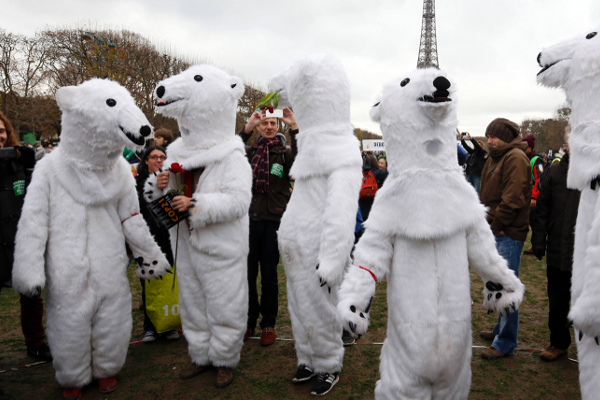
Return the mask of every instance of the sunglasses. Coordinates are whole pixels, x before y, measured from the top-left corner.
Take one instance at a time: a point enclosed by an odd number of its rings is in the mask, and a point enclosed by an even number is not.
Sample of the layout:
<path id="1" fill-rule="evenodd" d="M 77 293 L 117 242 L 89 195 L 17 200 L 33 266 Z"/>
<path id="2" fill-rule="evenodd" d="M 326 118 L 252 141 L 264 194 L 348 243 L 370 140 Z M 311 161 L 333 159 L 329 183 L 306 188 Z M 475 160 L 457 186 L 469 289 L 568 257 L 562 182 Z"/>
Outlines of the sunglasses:
<path id="1" fill-rule="evenodd" d="M 167 157 L 165 156 L 159 156 L 153 155 L 148 157 L 149 159 L 154 161 L 157 160 L 163 161 L 166 160 Z"/>

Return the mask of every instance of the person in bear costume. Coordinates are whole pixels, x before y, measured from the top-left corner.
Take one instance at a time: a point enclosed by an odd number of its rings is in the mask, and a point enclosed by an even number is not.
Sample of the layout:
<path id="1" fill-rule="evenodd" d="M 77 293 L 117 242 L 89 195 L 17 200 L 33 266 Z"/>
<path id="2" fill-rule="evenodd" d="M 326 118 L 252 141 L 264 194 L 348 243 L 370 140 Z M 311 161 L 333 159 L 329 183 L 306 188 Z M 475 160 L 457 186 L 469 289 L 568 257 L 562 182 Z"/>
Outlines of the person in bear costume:
<path id="1" fill-rule="evenodd" d="M 186 180 L 193 181 L 191 187 L 186 187 L 186 195 L 174 197 L 173 207 L 181 211 L 188 209 L 191 214 L 188 220 L 170 229 L 171 243 L 175 253 L 179 288 L 179 302 L 183 330 L 193 364 L 179 375 L 183 379 L 194 377 L 212 367 L 218 367 L 216 383 L 218 387 L 227 386 L 233 380 L 233 370 L 239 361 L 247 321 L 248 299 L 247 265 L 249 220 L 248 214 L 251 198 L 252 176 L 242 140 L 235 133 L 237 103 L 245 91 L 241 80 L 211 65 L 197 65 L 190 68 L 159 83 L 155 91 L 158 102 L 155 109 L 163 115 L 176 118 L 182 135 L 169 146 L 168 157 L 164 164 L 165 169 L 172 169 L 176 162 L 184 169 Z M 167 188 L 161 189 L 160 178 L 165 175 L 152 176 L 147 180 L 145 191 L 150 201 L 163 195 L 166 190 L 177 189 L 177 174 L 169 172 Z"/>
<path id="2" fill-rule="evenodd" d="M 596 29 L 543 49 L 538 56 L 538 62 L 542 68 L 537 77 L 538 83 L 550 87 L 559 87 L 565 90 L 567 101 L 572 110 L 570 121 L 572 131 L 569 139 L 570 155 L 570 163 L 567 178 L 567 187 L 580 190 L 581 194 L 575 232 L 571 295 L 571 309 L 569 315 L 575 329 L 578 351 L 582 399 L 596 399 L 600 390 L 600 293 L 597 288 L 600 283 L 600 34 L 600 26 Z"/>
<path id="3" fill-rule="evenodd" d="M 316 372 L 317 378 L 310 393 L 321 395 L 326 393 L 337 383 L 343 360 L 342 327 L 336 308 L 338 289 L 353 246 L 358 197 L 362 179 L 359 144 L 350 122 L 350 97 L 349 84 L 341 62 L 331 55 L 312 55 L 298 61 L 285 71 L 271 79 L 268 89 L 280 92 L 280 105 L 292 107 L 296 116 L 299 132 L 297 136 L 298 153 L 290 173 L 295 178 L 294 191 L 283 217 L 278 234 L 278 241 L 287 279 L 288 304 L 298 361 L 298 370 L 292 381 L 297 382 L 308 381 Z"/>
<path id="4" fill-rule="evenodd" d="M 382 349 L 380 368 L 381 380 L 376 383 L 375 394 L 376 399 L 467 399 L 470 389 L 472 344 L 471 327 L 470 265 L 484 280 L 484 306 L 491 312 L 508 313 L 517 309 L 523 299 L 524 287 L 496 250 L 494 237 L 485 217 L 486 213 L 474 189 L 465 179 L 456 161 L 456 105 L 453 86 L 444 72 L 433 68 L 415 70 L 387 84 L 380 99 L 371 110 L 371 119 L 380 123 L 386 147 L 389 175 L 383 188 L 378 191 L 365 231 L 355 249 L 353 265 L 349 267 L 340 289 L 338 308 L 346 328 L 356 336 L 366 333 L 369 322 L 369 311 L 376 284 L 387 275 L 388 313 L 387 337 Z"/>
<path id="5" fill-rule="evenodd" d="M 141 148 L 152 131 L 152 127 L 127 90 L 118 84 L 107 80 L 93 79 L 79 85 L 59 88 L 56 93 L 56 100 L 62 112 L 62 129 L 60 146 L 38 162 L 32 177 L 17 230 L 13 276 L 13 289 L 24 295 L 33 295 L 46 286 L 47 333 L 57 380 L 66 389 L 62 397 L 76 399 L 81 396 L 81 388 L 96 378 L 103 393 L 115 390 L 117 383 L 115 377 L 125 362 L 132 326 L 130 286 L 126 269 L 128 262 L 125 243 L 129 245 L 138 264 L 137 275 L 142 278 L 160 277 L 169 269 L 170 265 L 150 234 L 148 227 L 140 214 L 134 179 L 129 165 L 121 155 L 124 147 Z"/>

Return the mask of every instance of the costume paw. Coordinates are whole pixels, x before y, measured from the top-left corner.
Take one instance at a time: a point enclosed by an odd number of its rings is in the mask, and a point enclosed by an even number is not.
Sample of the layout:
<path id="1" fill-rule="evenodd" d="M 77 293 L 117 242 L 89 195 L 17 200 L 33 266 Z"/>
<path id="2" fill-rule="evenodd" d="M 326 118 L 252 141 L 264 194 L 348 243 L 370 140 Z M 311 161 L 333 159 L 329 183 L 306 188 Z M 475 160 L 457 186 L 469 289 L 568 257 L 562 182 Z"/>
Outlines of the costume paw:
<path id="1" fill-rule="evenodd" d="M 157 181 L 157 171 L 148 176 L 144 185 L 144 196 L 145 200 L 149 203 L 163 196 L 166 192 L 162 189 L 158 188 Z"/>
<path id="2" fill-rule="evenodd" d="M 600 311 L 598 305 L 599 295 L 592 293 L 588 289 L 583 292 L 580 297 L 576 300 L 572 306 L 569 314 L 569 318 L 572 322 L 575 329 L 579 330 L 579 341 L 585 336 L 594 337 L 597 344 L 599 343 L 600 331 Z"/>
<path id="3" fill-rule="evenodd" d="M 484 293 L 484 306 L 488 311 L 488 313 L 496 312 L 502 315 L 510 315 L 511 312 L 516 312 L 518 309 L 522 301 L 524 292 L 524 287 L 521 283 L 517 290 L 510 290 L 505 288 L 501 283 L 490 281 L 485 283 Z"/>
<path id="4" fill-rule="evenodd" d="M 337 306 L 344 328 L 356 337 L 366 333 L 370 322 L 370 317 L 369 313 L 372 300 L 375 293 L 376 286 L 376 282 L 370 272 L 364 269 L 351 265 L 348 270 L 340 288 L 338 295 L 339 300 Z"/>
<path id="5" fill-rule="evenodd" d="M 170 270 L 171 267 L 165 257 L 163 256 L 163 260 L 146 260 L 142 257 L 134 258 L 137 266 L 136 271 L 136 275 L 140 278 L 149 280 L 153 278 L 158 278 L 162 279 L 162 276 L 166 273 L 172 273 Z"/>
<path id="6" fill-rule="evenodd" d="M 327 263 L 322 264 L 317 264 L 316 269 L 317 275 L 320 281 L 321 287 L 328 285 L 329 287 L 338 285 L 341 283 L 343 276 L 343 269 L 339 266 L 333 266 Z"/>
<path id="7" fill-rule="evenodd" d="M 348 306 L 347 301 L 343 305 L 338 302 L 338 311 L 341 317 L 344 329 L 350 332 L 354 338 L 359 337 L 366 333 L 370 322 L 370 316 L 369 311 L 373 297 L 372 296 L 368 303 L 363 307 L 352 304 Z"/>
<path id="8" fill-rule="evenodd" d="M 13 280 L 13 287 L 15 291 L 24 296 L 28 297 L 32 297 L 41 295 L 42 290 L 44 286 L 44 283 L 37 283 L 33 282 L 25 285 L 21 284 L 16 284 Z"/>

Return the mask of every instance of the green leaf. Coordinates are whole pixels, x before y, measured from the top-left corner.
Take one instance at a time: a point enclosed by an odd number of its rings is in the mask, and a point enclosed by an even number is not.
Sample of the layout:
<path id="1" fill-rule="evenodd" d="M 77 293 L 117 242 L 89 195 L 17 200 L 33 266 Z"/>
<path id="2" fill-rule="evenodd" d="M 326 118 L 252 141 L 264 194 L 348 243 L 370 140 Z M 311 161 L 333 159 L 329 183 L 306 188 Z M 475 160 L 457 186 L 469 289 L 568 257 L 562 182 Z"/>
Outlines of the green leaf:
<path id="1" fill-rule="evenodd" d="M 275 108 L 277 108 L 279 99 L 279 92 L 271 92 L 273 93 L 269 93 L 258 102 L 257 107 L 258 108 L 262 107 L 263 106 L 271 106 Z"/>

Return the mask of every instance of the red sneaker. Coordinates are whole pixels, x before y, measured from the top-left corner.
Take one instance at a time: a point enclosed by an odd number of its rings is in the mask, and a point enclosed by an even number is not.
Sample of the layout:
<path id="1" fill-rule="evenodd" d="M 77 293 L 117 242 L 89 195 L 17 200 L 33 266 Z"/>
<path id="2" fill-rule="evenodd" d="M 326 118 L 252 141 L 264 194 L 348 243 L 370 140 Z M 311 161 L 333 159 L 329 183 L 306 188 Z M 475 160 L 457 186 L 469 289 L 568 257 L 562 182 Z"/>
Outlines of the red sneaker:
<path id="1" fill-rule="evenodd" d="M 243 342 L 247 341 L 249 337 L 254 335 L 255 334 L 255 330 L 253 329 L 247 329 L 244 335 Z"/>
<path id="2" fill-rule="evenodd" d="M 115 377 L 112 377 L 108 378 L 100 379 L 98 382 L 99 391 L 104 394 L 112 392 L 116 390 L 118 385 L 118 383 Z"/>
<path id="3" fill-rule="evenodd" d="M 275 329 L 273 328 L 263 328 L 259 342 L 261 346 L 269 346 L 273 344 L 275 342 L 276 338 Z"/>
<path id="4" fill-rule="evenodd" d="M 81 389 L 77 388 L 66 388 L 61 395 L 61 398 L 67 400 L 80 400 L 82 395 Z"/>

